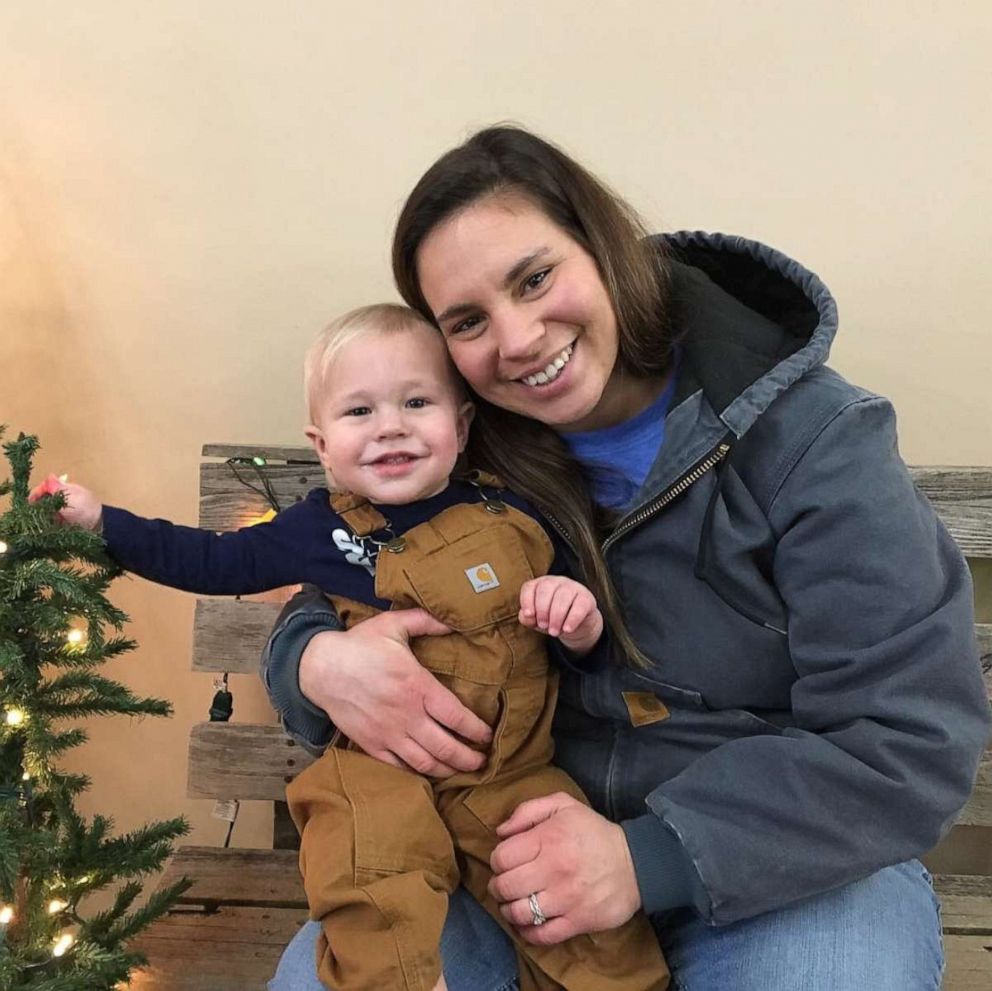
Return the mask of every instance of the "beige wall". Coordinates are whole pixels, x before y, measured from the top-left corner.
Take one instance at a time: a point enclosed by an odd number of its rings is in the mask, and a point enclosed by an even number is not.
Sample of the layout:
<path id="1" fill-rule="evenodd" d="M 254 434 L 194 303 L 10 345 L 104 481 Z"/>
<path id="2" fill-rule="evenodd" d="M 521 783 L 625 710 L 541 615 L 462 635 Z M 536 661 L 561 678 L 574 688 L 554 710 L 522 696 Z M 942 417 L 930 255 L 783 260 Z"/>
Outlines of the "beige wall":
<path id="1" fill-rule="evenodd" d="M 329 314 L 392 293 L 387 264 L 388 236 L 402 196 L 433 157 L 478 125 L 512 117 L 559 141 L 628 196 L 657 228 L 699 227 L 743 233 L 785 248 L 818 271 L 836 291 L 843 320 L 833 364 L 851 377 L 894 398 L 901 415 L 903 452 L 911 462 L 992 463 L 987 228 L 990 215 L 988 70 L 992 17 L 980 2 L 681 3 L 653 0 L 617 3 L 325 2 L 36 2 L 0 6 L 0 421 L 42 435 L 39 469 L 64 471 L 135 510 L 195 522 L 197 454 L 203 441 L 298 443 L 303 420 L 298 367 L 305 344 Z M 112 671 L 138 690 L 175 700 L 172 721 L 96 720 L 90 745 L 77 759 L 95 779 L 88 807 L 112 813 L 121 828 L 183 811 L 194 821 L 199 842 L 219 842 L 223 827 L 183 794 L 188 725 L 205 717 L 212 690 L 209 677 L 189 673 L 190 597 L 127 579 L 113 589 L 142 647 Z M 260 718 L 267 710 L 253 678 L 236 685 L 237 718 Z M 234 832 L 239 845 L 267 844 L 265 809 L 255 809 Z"/>

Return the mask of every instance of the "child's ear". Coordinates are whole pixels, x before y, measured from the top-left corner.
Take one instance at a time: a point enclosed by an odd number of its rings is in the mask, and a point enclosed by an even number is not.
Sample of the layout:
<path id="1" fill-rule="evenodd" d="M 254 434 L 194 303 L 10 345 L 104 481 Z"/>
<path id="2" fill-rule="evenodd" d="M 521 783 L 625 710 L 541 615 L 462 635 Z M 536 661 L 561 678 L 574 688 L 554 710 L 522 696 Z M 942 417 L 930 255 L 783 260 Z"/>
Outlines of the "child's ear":
<path id="1" fill-rule="evenodd" d="M 320 462 L 324 468 L 330 470 L 326 460 L 326 441 L 322 432 L 319 428 L 311 424 L 304 427 L 304 433 L 309 440 Z"/>
<path id="2" fill-rule="evenodd" d="M 474 417 L 475 411 L 475 407 L 472 402 L 466 401 L 460 407 L 458 411 L 457 436 L 459 453 L 464 451 L 468 437 L 470 425 Z"/>

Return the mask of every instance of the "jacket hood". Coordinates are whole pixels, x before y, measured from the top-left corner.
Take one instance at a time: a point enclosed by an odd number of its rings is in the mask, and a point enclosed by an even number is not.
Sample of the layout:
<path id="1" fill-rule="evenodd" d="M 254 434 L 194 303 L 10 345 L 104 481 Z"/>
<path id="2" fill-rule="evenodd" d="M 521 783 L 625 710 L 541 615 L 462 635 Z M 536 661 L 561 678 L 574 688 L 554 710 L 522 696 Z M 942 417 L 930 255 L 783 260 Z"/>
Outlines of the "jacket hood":
<path id="1" fill-rule="evenodd" d="M 735 436 L 741 437 L 772 402 L 802 376 L 825 362 L 837 327 L 837 307 L 828 289 L 816 275 L 778 250 L 742 237 L 701 232 L 681 232 L 657 237 L 670 258 L 672 325 L 680 329 L 679 345 L 684 355 L 676 404 L 700 388 L 714 411 Z"/>

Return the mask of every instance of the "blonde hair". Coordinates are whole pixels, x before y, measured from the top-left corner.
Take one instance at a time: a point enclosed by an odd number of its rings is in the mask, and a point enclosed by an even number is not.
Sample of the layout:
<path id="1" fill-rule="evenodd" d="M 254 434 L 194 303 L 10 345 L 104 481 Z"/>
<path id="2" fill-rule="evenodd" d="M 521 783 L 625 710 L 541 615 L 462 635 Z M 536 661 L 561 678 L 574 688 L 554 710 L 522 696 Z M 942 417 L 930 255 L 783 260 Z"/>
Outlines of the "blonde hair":
<path id="1" fill-rule="evenodd" d="M 349 343 L 370 332 L 393 333 L 421 328 L 439 336 L 437 328 L 412 309 L 403 305 L 390 303 L 377 303 L 351 310 L 336 318 L 321 331 L 308 350 L 304 360 L 304 397 L 311 423 L 316 423 L 320 396 L 328 371 L 336 358 Z"/>

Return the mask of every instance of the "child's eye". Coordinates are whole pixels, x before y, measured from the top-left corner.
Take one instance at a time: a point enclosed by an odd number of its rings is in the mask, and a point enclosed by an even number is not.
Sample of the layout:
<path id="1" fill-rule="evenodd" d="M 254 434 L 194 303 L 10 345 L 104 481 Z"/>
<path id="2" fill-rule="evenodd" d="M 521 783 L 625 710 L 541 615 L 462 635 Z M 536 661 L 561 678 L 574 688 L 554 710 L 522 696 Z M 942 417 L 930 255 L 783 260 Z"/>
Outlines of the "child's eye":
<path id="1" fill-rule="evenodd" d="M 421 409 L 429 405 L 429 400 L 422 397 L 415 397 L 408 400 L 406 404 L 409 408 L 416 409 Z"/>
<path id="2" fill-rule="evenodd" d="M 371 409 L 366 406 L 357 406 L 344 411 L 346 416 L 363 416 L 371 414 Z"/>
<path id="3" fill-rule="evenodd" d="M 544 283 L 551 272 L 551 268 L 547 268 L 532 274 L 523 281 L 523 292 L 532 291 L 541 287 Z"/>

